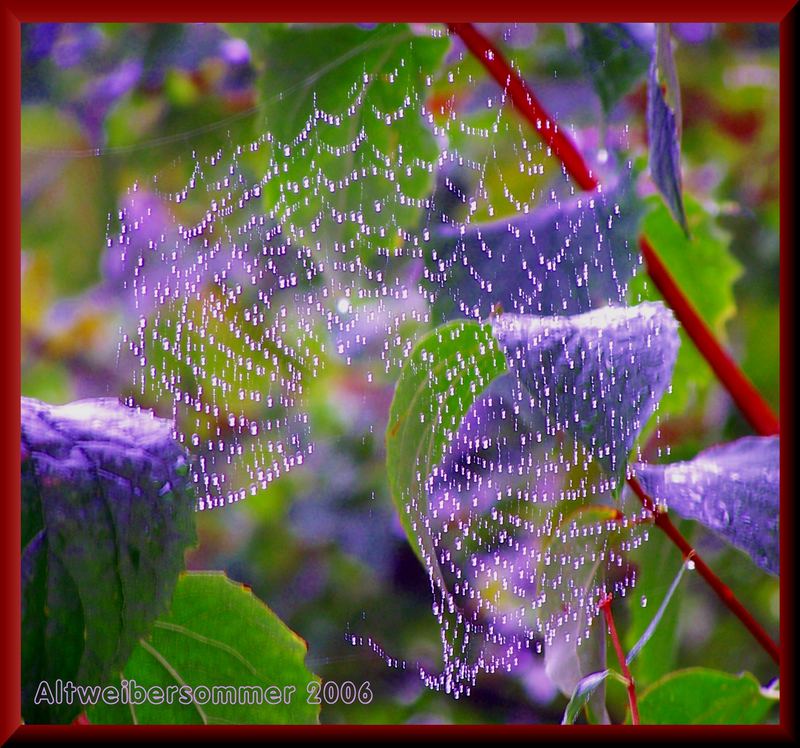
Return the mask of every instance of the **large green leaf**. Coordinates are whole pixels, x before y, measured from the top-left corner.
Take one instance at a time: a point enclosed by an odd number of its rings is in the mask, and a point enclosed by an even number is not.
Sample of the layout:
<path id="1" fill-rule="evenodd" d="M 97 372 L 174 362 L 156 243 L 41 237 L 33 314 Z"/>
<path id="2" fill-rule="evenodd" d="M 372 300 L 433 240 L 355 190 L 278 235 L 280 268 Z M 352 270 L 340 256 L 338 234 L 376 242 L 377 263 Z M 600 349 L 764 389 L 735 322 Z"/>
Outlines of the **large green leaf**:
<path id="1" fill-rule="evenodd" d="M 79 711 L 77 704 L 49 703 L 51 698 L 35 704 L 37 689 L 43 680 L 53 687 L 56 680 L 101 684 L 125 664 L 136 641 L 148 631 L 153 620 L 166 608 L 183 563 L 184 549 L 194 541 L 194 498 L 187 479 L 186 454 L 172 438 L 172 423 L 124 407 L 114 400 L 88 400 L 57 407 L 23 397 L 22 401 L 22 711 L 27 723 L 69 722 Z"/>
<path id="2" fill-rule="evenodd" d="M 230 580 L 221 572 L 196 572 L 182 575 L 176 588 L 170 612 L 156 621 L 149 636 L 138 643 L 120 676 L 129 682 L 129 694 L 134 694 L 136 683 L 139 704 L 97 704 L 87 711 L 91 723 L 142 724 L 302 724 L 317 723 L 320 706 L 313 702 L 314 687 L 309 693 L 309 684 L 320 681 L 305 667 L 306 644 L 246 587 Z"/>
<path id="3" fill-rule="evenodd" d="M 691 668 L 669 674 L 656 683 L 642 694 L 638 703 L 641 724 L 757 724 L 763 722 L 777 702 L 777 693 L 761 688 L 755 677 L 749 673 L 735 675 L 704 668 Z"/>
<path id="4" fill-rule="evenodd" d="M 433 469 L 441 462 L 447 445 L 473 402 L 493 379 L 506 371 L 506 362 L 495 341 L 489 325 L 466 321 L 457 321 L 441 326 L 424 337 L 413 349 L 403 369 L 392 401 L 386 439 L 388 478 L 392 497 L 411 545 L 426 565 L 434 569 L 438 568 L 427 525 L 427 500 L 425 484 Z"/>
<path id="5" fill-rule="evenodd" d="M 268 129 L 274 137 L 273 150 L 281 170 L 264 183 L 264 199 L 269 210 L 286 222 L 299 240 L 311 234 L 349 246 L 354 242 L 365 245 L 371 252 L 393 249 L 399 227 L 415 226 L 421 214 L 421 202 L 429 196 L 433 183 L 433 164 L 439 152 L 431 127 L 423 120 L 422 109 L 427 84 L 439 67 L 449 43 L 448 39 L 415 34 L 406 24 L 382 24 L 369 30 L 353 25 L 265 27 L 259 50 L 269 61 L 260 80 Z M 321 216 L 323 225 L 308 228 Z"/>
<path id="6" fill-rule="evenodd" d="M 643 221 L 643 231 L 679 287 L 714 334 L 723 340 L 727 321 L 734 315 L 736 307 L 733 289 L 734 284 L 741 274 L 741 266 L 729 251 L 729 236 L 719 228 L 715 220 L 698 202 L 687 195 L 685 207 L 691 238 L 687 237 L 658 198 L 649 198 L 650 207 Z M 681 328 L 681 344 L 674 371 L 672 387 L 661 401 L 660 410 L 662 415 L 684 415 L 691 405 L 703 400 L 714 379 L 713 372 Z M 661 299 L 660 294 L 644 273 L 640 273 L 629 283 L 629 300 L 634 304 L 644 300 Z"/>

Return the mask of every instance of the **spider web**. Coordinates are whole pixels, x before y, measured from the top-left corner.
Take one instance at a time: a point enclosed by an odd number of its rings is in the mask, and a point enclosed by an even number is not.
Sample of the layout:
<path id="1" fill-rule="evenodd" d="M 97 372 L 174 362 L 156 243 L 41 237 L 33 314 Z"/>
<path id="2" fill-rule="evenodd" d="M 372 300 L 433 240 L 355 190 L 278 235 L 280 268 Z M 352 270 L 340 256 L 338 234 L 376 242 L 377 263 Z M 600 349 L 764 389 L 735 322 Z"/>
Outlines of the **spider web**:
<path id="1" fill-rule="evenodd" d="M 199 510 L 217 508 L 253 496 L 315 453 L 315 436 L 306 398 L 328 367 L 344 364 L 365 387 L 391 390 L 418 339 L 442 322 L 521 315 L 560 320 L 627 304 L 627 283 L 639 264 L 632 240 L 638 212 L 631 167 L 598 148 L 607 178 L 597 192 L 581 195 L 555 159 L 505 103 L 503 93 L 473 77 L 468 57 L 453 49 L 438 78 L 417 47 L 431 41 L 447 45 L 440 30 L 419 30 L 401 41 L 357 47 L 346 62 L 361 66 L 336 102 L 326 95 L 327 76 L 341 74 L 335 62 L 283 93 L 290 129 L 281 121 L 269 123 L 249 142 L 233 142 L 211 154 L 191 153 L 192 175 L 188 183 L 170 188 L 164 174 L 131 186 L 107 243 L 113 277 L 128 298 L 136 323 L 123 335 L 121 349 L 133 361 L 131 405 L 157 405 L 172 412 L 176 439 L 191 451 Z M 593 445 L 560 422 L 584 418 L 577 395 L 603 400 L 607 390 L 595 380 L 570 391 L 558 419 L 546 410 L 556 390 L 531 388 L 513 367 L 475 400 L 434 474 L 423 476 L 426 492 L 412 507 L 437 556 L 428 560 L 434 615 L 440 625 L 443 667 L 417 666 L 426 686 L 467 695 L 480 672 L 512 670 L 524 649 L 582 644 L 589 636 L 599 600 L 608 593 L 624 595 L 636 579 L 624 556 L 648 534 L 622 502 L 620 477 L 632 440 L 615 418 Z M 530 344 L 525 351 L 530 367 L 548 371 L 555 389 L 566 380 L 550 354 Z M 392 666 L 407 667 L 366 636 L 353 636 L 353 643 L 370 645 Z M 442 104 L 442 85 L 460 89 L 459 106 Z M 635 346 L 618 375 L 625 380 L 639 365 Z M 610 470 L 603 460 L 611 451 L 620 457 Z M 655 325 L 636 340 L 660 335 Z M 618 148 L 627 147 L 624 130 Z"/>

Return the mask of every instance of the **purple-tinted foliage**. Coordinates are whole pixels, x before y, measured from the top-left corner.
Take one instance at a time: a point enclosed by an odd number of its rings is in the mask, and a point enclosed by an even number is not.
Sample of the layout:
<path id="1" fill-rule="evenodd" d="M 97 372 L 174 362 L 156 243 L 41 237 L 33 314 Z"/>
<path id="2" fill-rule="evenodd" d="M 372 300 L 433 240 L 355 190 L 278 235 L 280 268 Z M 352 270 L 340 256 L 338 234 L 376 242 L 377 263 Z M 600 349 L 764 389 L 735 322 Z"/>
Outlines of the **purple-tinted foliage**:
<path id="1" fill-rule="evenodd" d="M 618 303 L 634 270 L 637 256 L 634 243 L 641 208 L 627 182 L 607 191 L 575 198 L 508 219 L 464 226 L 442 226 L 438 232 L 440 244 L 435 257 L 438 266 L 427 271 L 429 279 L 445 286 L 438 302 L 441 315 L 447 318 L 468 316 L 486 318 L 499 304 L 505 312 L 539 315 L 577 314 L 608 303 Z"/>
<path id="2" fill-rule="evenodd" d="M 320 446 L 306 461 L 304 468 L 309 484 L 295 496 L 289 509 L 288 524 L 295 536 L 306 548 L 322 548 L 334 544 L 344 553 L 359 559 L 376 575 L 385 576 L 390 572 L 395 553 L 403 544 L 404 538 L 397 537 L 392 524 L 393 513 L 389 503 L 377 501 L 366 492 L 362 474 L 365 466 L 357 461 L 352 450 L 343 451 L 342 444 L 337 444 L 335 449 L 327 445 Z"/>
<path id="3" fill-rule="evenodd" d="M 475 23 L 480 32 L 502 48 L 528 48 L 536 41 L 537 31 L 535 24 L 525 23 L 514 24 L 502 23 Z M 455 62 L 468 53 L 466 46 L 458 35 L 451 34 L 452 41 L 445 60 L 446 65 Z"/>
<path id="4" fill-rule="evenodd" d="M 131 26 L 123 37 L 110 40 L 96 24 L 66 23 L 62 24 L 26 24 L 24 30 L 24 54 L 31 71 L 23 69 L 23 99 L 40 98 L 50 85 L 59 91 L 59 70 L 78 69 L 84 84 L 78 93 L 69 93 L 65 105 L 76 113 L 86 130 L 92 143 L 99 146 L 103 143 L 103 125 L 108 112 L 122 98 L 138 87 L 155 91 L 162 85 L 168 71 L 175 69 L 195 74 L 209 60 L 221 61 L 226 67 L 217 85 L 219 93 L 241 94 L 252 87 L 254 76 L 248 45 L 243 40 L 232 38 L 217 24 L 164 24 Z M 49 62 L 51 67 L 43 68 L 37 63 Z"/>
<path id="5" fill-rule="evenodd" d="M 649 145 L 648 159 L 651 177 L 663 197 L 673 216 L 688 234 L 688 230 L 682 195 L 682 183 L 680 161 L 680 142 L 678 134 L 678 125 L 675 114 L 667 103 L 658 79 L 655 55 L 648 75 L 647 126 Z"/>
<path id="6" fill-rule="evenodd" d="M 194 283 L 200 290 L 208 288 L 217 272 L 225 271 L 230 283 L 234 284 L 246 277 L 244 262 L 232 260 L 229 252 L 225 252 L 221 246 L 205 248 L 201 239 L 190 237 L 180 231 L 181 223 L 191 225 L 192 221 L 176 216 L 176 205 L 165 196 L 145 189 L 137 189 L 128 193 L 120 202 L 121 233 L 110 240 L 101 262 L 106 289 L 112 297 L 124 301 L 123 311 L 137 318 L 156 311 L 169 301 L 165 294 L 165 289 L 178 287 L 185 291 L 187 284 Z M 275 264 L 284 270 L 291 261 L 286 257 L 284 262 Z"/>
<path id="7" fill-rule="evenodd" d="M 634 307 L 608 307 L 570 317 L 543 317 L 503 314 L 492 321 L 493 331 L 512 368 L 532 398 L 532 402 L 545 416 L 547 433 L 553 435 L 561 431 L 574 433 L 587 449 L 592 458 L 598 460 L 613 477 L 625 468 L 627 457 L 639 432 L 652 414 L 670 382 L 679 344 L 677 323 L 671 311 L 659 302 L 647 302 Z"/>
<path id="8" fill-rule="evenodd" d="M 692 44 L 699 44 L 707 41 L 712 37 L 716 24 L 710 23 L 671 23 L 670 28 L 673 34 L 682 41 Z M 625 23 L 624 25 L 633 36 L 644 46 L 651 46 L 655 43 L 656 33 L 654 23 Z"/>
<path id="9" fill-rule="evenodd" d="M 623 24 L 631 35 L 644 47 L 650 47 L 655 41 L 656 35 L 654 23 L 626 23 Z"/>
<path id="10" fill-rule="evenodd" d="M 32 24 L 24 24 L 23 29 L 24 37 L 27 43 L 27 47 L 25 51 L 25 63 L 30 64 L 36 63 L 49 55 L 59 35 L 62 24 L 56 23 L 36 23 Z"/>
<path id="11" fill-rule="evenodd" d="M 638 464 L 635 472 L 646 492 L 655 500 L 685 518 L 697 520 L 736 547 L 748 553 L 758 566 L 775 575 L 779 575 L 779 513 L 780 443 L 777 437 L 746 437 L 730 443 L 709 448 L 690 461 L 661 465 Z"/>
<path id="12" fill-rule="evenodd" d="M 163 419 L 154 418 L 151 413 L 127 408 L 114 399 L 83 400 L 60 406 L 53 406 L 28 398 L 22 398 L 22 423 L 23 445 L 41 460 L 53 460 L 54 468 L 60 460 L 75 459 L 101 463 L 107 468 L 112 464 L 118 466 L 133 465 L 136 460 L 154 460 L 168 462 L 173 457 L 177 466 L 183 463 L 182 449 L 172 442 L 172 423 Z"/>
<path id="13" fill-rule="evenodd" d="M 172 440 L 172 424 L 144 412 L 131 410 L 110 399 L 80 401 L 57 407 L 27 398 L 21 398 L 22 475 L 22 620 L 23 714 L 27 722 L 70 721 L 80 709 L 80 704 L 34 704 L 35 687 L 43 680 L 67 679 L 82 683 L 103 683 L 120 672 L 138 639 L 147 634 L 153 619 L 166 608 L 182 565 L 184 551 L 195 539 L 193 512 L 195 500 L 188 482 L 187 454 Z"/>
<path id="14" fill-rule="evenodd" d="M 200 69 L 205 61 L 216 57 L 231 65 L 240 66 L 249 64 L 249 48 L 244 40 L 232 38 L 218 25 L 213 23 L 193 23 L 176 28 L 174 33 L 182 35 L 181 43 L 176 43 L 165 34 L 163 43 L 148 57 L 148 84 L 152 85 L 160 82 L 167 70 L 172 68 L 188 72 L 194 72 Z"/>
<path id="15" fill-rule="evenodd" d="M 156 194 L 146 190 L 137 190 L 124 197 L 119 206 L 120 213 L 125 221 L 134 225 L 135 229 L 131 232 L 126 231 L 126 238 L 121 247 L 117 245 L 110 247 L 101 260 L 103 276 L 115 293 L 122 292 L 136 275 L 150 272 L 155 274 L 160 271 L 167 277 L 168 271 L 156 250 L 164 245 L 168 248 L 177 241 L 175 220 L 166 201 Z M 132 300 L 130 294 L 124 294 L 124 298 Z M 152 279 L 153 285 L 158 280 L 154 275 Z"/>
<path id="16" fill-rule="evenodd" d="M 442 516 L 448 517 L 451 512 L 468 516 L 471 512 L 486 513 L 495 504 L 498 494 L 519 483 L 519 468 L 527 462 L 534 448 L 532 433 L 544 431 L 544 420 L 539 412 L 532 409 L 526 398 L 520 398 L 515 376 L 510 373 L 496 378 L 471 406 L 449 445 L 445 458 L 430 482 L 429 490 L 433 498 L 432 505 L 442 507 Z M 542 453 L 553 444 L 549 440 L 536 445 L 536 451 Z M 539 482 L 538 490 L 546 494 L 545 478 Z"/>
<path id="17" fill-rule="evenodd" d="M 334 339 L 336 352 L 347 360 L 370 356 L 380 356 L 387 339 L 395 330 L 399 330 L 403 324 L 415 319 L 423 319 L 428 311 L 428 302 L 412 283 L 407 283 L 403 292 L 398 296 L 391 296 L 355 306 L 350 305 L 349 299 L 342 297 L 337 304 L 337 310 L 332 316 L 330 324 Z"/>
<path id="18" fill-rule="evenodd" d="M 671 23 L 671 29 L 676 37 L 685 42 L 691 44 L 699 44 L 708 41 L 712 36 L 714 32 L 715 24 L 711 23 Z"/>
<path id="19" fill-rule="evenodd" d="M 50 54 L 53 61 L 60 68 L 72 68 L 84 62 L 89 55 L 100 47 L 104 40 L 104 35 L 95 24 L 77 23 L 61 24 L 60 32 L 53 46 Z"/>
<path id="20" fill-rule="evenodd" d="M 522 651 L 519 656 L 518 678 L 522 684 L 528 697 L 535 703 L 546 705 L 550 703 L 557 694 L 557 689 L 545 672 L 545 665 L 543 659 L 528 651 Z"/>
<path id="21" fill-rule="evenodd" d="M 74 102 L 73 107 L 77 115 L 94 143 L 101 143 L 103 138 L 103 126 L 106 115 L 116 103 L 136 86 L 140 80 L 143 68 L 140 59 L 130 59 L 122 62 L 115 68 L 109 72 L 88 82 L 78 100 Z"/>
<path id="22" fill-rule="evenodd" d="M 116 242 L 109 240 L 100 262 L 103 279 L 102 290 L 109 303 L 116 305 L 123 316 L 123 323 L 138 319 L 139 315 L 148 315 L 157 309 L 157 300 L 153 295 L 135 293 L 138 283 L 147 282 L 154 289 L 160 280 L 167 281 L 170 273 L 164 262 L 165 254 L 169 248 L 176 246 L 175 221 L 166 202 L 154 193 L 144 190 L 138 190 L 124 197 L 120 205 L 120 214 L 137 226 L 135 231 L 119 235 Z"/>
<path id="23" fill-rule="evenodd" d="M 245 40 L 236 38 L 227 38 L 220 41 L 219 53 L 221 58 L 228 66 L 220 87 L 222 91 L 232 94 L 243 92 L 252 87 L 256 78 L 255 70 L 251 62 L 251 56 L 249 46 Z"/>

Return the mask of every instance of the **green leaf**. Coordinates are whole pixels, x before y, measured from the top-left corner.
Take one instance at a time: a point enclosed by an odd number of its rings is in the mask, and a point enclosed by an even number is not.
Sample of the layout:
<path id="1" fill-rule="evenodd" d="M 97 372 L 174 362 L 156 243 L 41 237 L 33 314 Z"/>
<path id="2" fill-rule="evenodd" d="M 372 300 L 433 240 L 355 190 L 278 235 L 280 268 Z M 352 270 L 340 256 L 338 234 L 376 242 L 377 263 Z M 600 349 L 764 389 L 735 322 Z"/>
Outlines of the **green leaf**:
<path id="1" fill-rule="evenodd" d="M 666 206 L 656 197 L 649 198 L 649 209 L 643 221 L 643 231 L 678 285 L 704 321 L 718 338 L 724 340 L 725 326 L 736 310 L 733 287 L 741 272 L 741 266 L 729 251 L 729 235 L 720 229 L 716 221 L 697 201 L 687 195 L 685 205 L 691 239 L 687 237 L 673 220 Z M 708 365 L 681 328 L 681 344 L 673 375 L 672 388 L 661 401 L 660 412 L 662 416 L 684 415 L 694 403 L 702 402 L 715 378 Z M 662 298 L 644 272 L 640 272 L 629 284 L 629 299 L 631 303 Z"/>
<path id="2" fill-rule="evenodd" d="M 285 171 L 263 185 L 267 209 L 289 220 L 298 241 L 303 239 L 302 231 L 339 244 L 339 251 L 364 244 L 365 257 L 394 250 L 400 228 L 416 227 L 424 202 L 433 187 L 433 165 L 440 151 L 429 125 L 422 119 L 422 107 L 429 79 L 438 71 L 450 40 L 415 34 L 406 24 L 382 24 L 369 31 L 354 25 L 270 27 L 264 34 L 260 51 L 269 62 L 260 81 L 268 129 L 277 141 L 272 146 Z M 326 218 L 320 227 L 308 230 L 321 213 Z M 372 228 L 368 236 L 364 231 L 364 224 Z M 334 212 L 342 219 L 330 220 Z"/>
<path id="3" fill-rule="evenodd" d="M 777 702 L 774 691 L 765 691 L 751 673 L 735 675 L 704 668 L 690 668 L 669 674 L 656 683 L 641 695 L 638 702 L 641 724 L 757 724 L 763 722 Z"/>
<path id="4" fill-rule="evenodd" d="M 739 301 L 737 323 L 740 327 L 742 335 L 741 342 L 742 352 L 741 367 L 756 388 L 767 400 L 776 412 L 780 412 L 780 392 L 779 379 L 781 350 L 780 349 L 780 311 L 777 294 L 771 295 L 770 299 L 762 297 L 758 300 Z"/>
<path id="5" fill-rule="evenodd" d="M 110 399 L 82 401 L 55 407 L 28 398 L 22 398 L 22 654 L 23 718 L 30 723 L 69 722 L 79 711 L 78 704 L 33 702 L 39 685 L 44 680 L 52 687 L 57 679 L 79 683 L 104 682 L 126 662 L 137 640 L 148 631 L 153 620 L 166 608 L 184 561 L 184 550 L 194 542 L 194 497 L 188 480 L 185 453 L 172 438 L 172 423 L 147 413 L 129 409 Z"/>
<path id="6" fill-rule="evenodd" d="M 591 80 L 606 115 L 612 110 L 614 106 L 647 72 L 650 57 L 624 25 L 616 23 L 585 23 L 580 25 L 583 37 L 580 50 L 584 66 Z"/>
<path id="7" fill-rule="evenodd" d="M 449 44 L 446 38 L 434 39 L 429 36 L 418 36 L 405 24 L 383 24 L 369 30 L 351 24 L 310 26 L 270 27 L 264 38 L 262 49 L 271 63 L 264 72 L 262 86 L 266 96 L 272 98 L 279 97 L 282 102 L 276 110 L 282 115 L 270 124 L 274 135 L 283 141 L 289 141 L 299 134 L 309 118 L 313 118 L 316 110 L 332 114 L 343 114 L 355 91 L 360 89 L 366 75 L 369 79 L 358 121 L 375 134 L 380 129 L 395 133 L 398 126 L 418 130 L 418 124 L 409 120 L 405 123 L 395 122 L 388 126 L 371 109 L 371 105 L 381 105 L 382 112 L 401 105 L 406 97 L 417 89 L 424 76 L 435 72 Z M 386 140 L 390 137 L 386 132 L 381 138 Z"/>
<path id="8" fill-rule="evenodd" d="M 506 371 L 506 362 L 495 341 L 489 325 L 468 321 L 457 321 L 439 327 L 418 342 L 404 366 L 392 401 L 386 439 L 388 477 L 392 498 L 412 547 L 426 566 L 438 572 L 438 565 L 426 523 L 428 510 L 425 484 L 432 471 L 442 460 L 446 447 L 473 402 L 493 379 Z"/>
<path id="9" fill-rule="evenodd" d="M 92 724 L 305 724 L 318 722 L 319 706 L 309 702 L 308 684 L 320 681 L 304 666 L 307 645 L 246 587 L 229 579 L 221 572 L 195 572 L 182 575 L 176 588 L 170 612 L 156 621 L 149 636 L 138 643 L 120 677 L 136 685 L 150 697 L 140 704 L 95 705 L 86 712 Z M 154 694 L 164 693 L 164 703 L 152 704 Z M 168 692 L 173 694 L 172 703 L 165 703 Z"/>

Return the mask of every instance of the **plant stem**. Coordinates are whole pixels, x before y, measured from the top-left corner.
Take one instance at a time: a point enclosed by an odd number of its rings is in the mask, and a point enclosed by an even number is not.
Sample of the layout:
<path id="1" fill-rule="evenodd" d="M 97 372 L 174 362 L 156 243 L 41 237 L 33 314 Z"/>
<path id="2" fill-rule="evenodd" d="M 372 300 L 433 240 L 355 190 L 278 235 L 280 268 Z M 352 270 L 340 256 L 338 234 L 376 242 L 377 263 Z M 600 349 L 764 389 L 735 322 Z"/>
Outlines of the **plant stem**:
<path id="1" fill-rule="evenodd" d="M 730 588 L 719 579 L 675 526 L 665 512 L 658 508 L 635 477 L 629 477 L 628 483 L 638 497 L 645 509 L 653 515 L 654 524 L 659 527 L 681 551 L 685 559 L 690 559 L 694 562 L 695 568 L 724 604 L 743 624 L 776 664 L 780 664 L 780 654 L 779 647 L 738 599 Z"/>
<path id="2" fill-rule="evenodd" d="M 552 150 L 567 171 L 583 190 L 594 190 L 598 185 L 598 181 L 571 140 L 558 127 L 523 79 L 516 73 L 498 49 L 470 23 L 452 23 L 447 25 L 450 31 L 460 37 L 469 50 L 480 62 L 508 95 L 518 110 L 533 126 L 539 135 Z"/>
<path id="3" fill-rule="evenodd" d="M 775 435 L 779 433 L 779 421 L 768 405 L 729 355 L 723 349 L 670 275 L 646 237 L 641 236 L 640 247 L 650 276 L 699 350 L 756 432 L 762 435 Z M 598 181 L 572 142 L 561 132 L 525 82 L 488 39 L 470 23 L 448 24 L 448 28 L 462 39 L 471 52 L 508 94 L 519 111 L 534 127 L 537 132 L 554 151 L 566 170 L 584 190 L 594 190 L 598 185 Z"/>
<path id="4" fill-rule="evenodd" d="M 642 235 L 640 246 L 649 274 L 699 350 L 755 430 L 762 435 L 779 434 L 779 421 L 769 407 L 730 356 L 724 351 L 668 272 L 650 243 Z M 519 111 L 534 127 L 539 135 L 551 146 L 566 170 L 584 190 L 596 189 L 598 182 L 572 142 L 562 134 L 527 85 L 489 40 L 470 23 L 447 24 L 451 32 L 459 36 L 477 59 L 508 94 Z M 722 601 L 741 621 L 775 662 L 779 664 L 779 648 L 731 591 L 712 571 L 673 524 L 665 512 L 660 511 L 635 478 L 630 478 L 628 482 L 643 504 L 653 514 L 654 522 L 682 552 L 685 558 L 692 558 L 697 570 Z"/>
<path id="5" fill-rule="evenodd" d="M 631 713 L 631 720 L 633 725 L 639 725 L 639 715 L 634 682 L 623 650 L 616 629 L 611 609 L 612 596 L 608 595 L 600 604 L 600 608 L 604 614 L 608 629 L 620 666 L 622 674 L 627 682 L 628 699 Z"/>
<path id="6" fill-rule="evenodd" d="M 779 420 L 752 384 L 714 337 L 691 303 L 683 294 L 673 278 L 646 237 L 640 236 L 639 244 L 650 277 L 696 346 L 727 390 L 738 407 L 756 432 L 764 436 L 780 434 Z"/>

